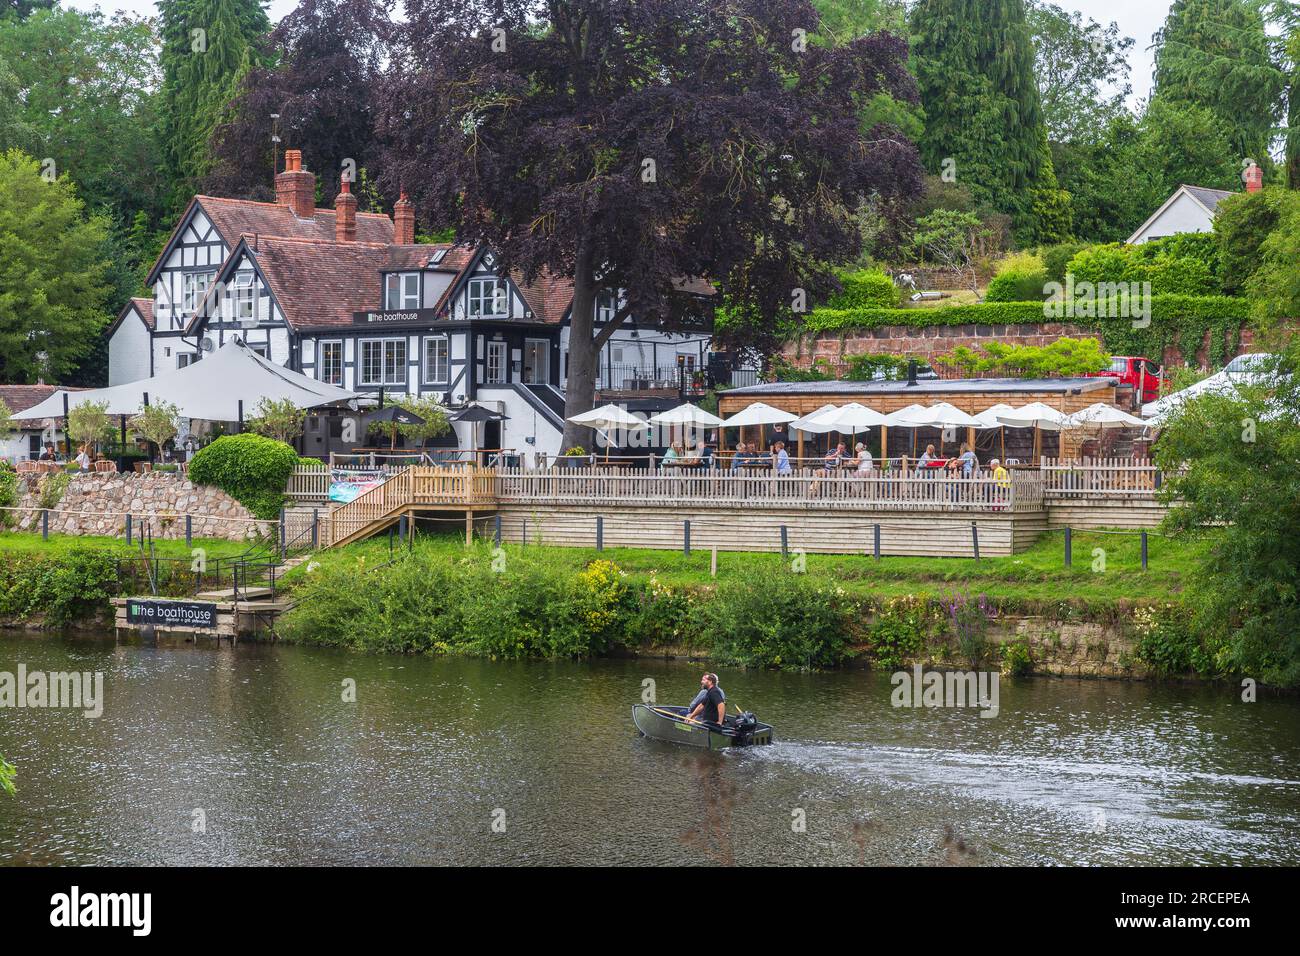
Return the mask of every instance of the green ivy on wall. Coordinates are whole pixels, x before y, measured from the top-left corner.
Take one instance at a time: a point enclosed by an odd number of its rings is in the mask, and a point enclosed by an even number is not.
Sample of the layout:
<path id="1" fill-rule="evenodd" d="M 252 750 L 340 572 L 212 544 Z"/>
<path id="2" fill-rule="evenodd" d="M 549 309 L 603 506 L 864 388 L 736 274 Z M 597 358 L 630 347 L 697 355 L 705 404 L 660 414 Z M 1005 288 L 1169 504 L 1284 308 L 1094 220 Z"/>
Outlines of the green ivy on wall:
<path id="1" fill-rule="evenodd" d="M 1246 299 L 1221 296 L 1168 295 L 1151 296 L 1149 323 L 1129 318 L 1095 318 L 1070 314 L 1091 310 L 1066 308 L 1063 317 L 1051 313 L 1052 303 L 1034 302 L 989 302 L 920 309 L 896 308 L 814 309 L 803 324 L 804 334 L 839 332 L 842 338 L 852 332 L 892 326 L 916 328 L 963 325 L 976 325 L 984 335 L 997 336 L 999 326 L 1067 323 L 1099 334 L 1110 354 L 1141 355 L 1158 361 L 1167 346 L 1177 347 L 1187 361 L 1193 361 L 1207 332 L 1210 336 L 1208 358 L 1212 365 L 1221 366 L 1238 350 L 1241 330 L 1248 320 L 1250 305 Z M 1102 312 L 1102 303 L 1085 303 Z"/>

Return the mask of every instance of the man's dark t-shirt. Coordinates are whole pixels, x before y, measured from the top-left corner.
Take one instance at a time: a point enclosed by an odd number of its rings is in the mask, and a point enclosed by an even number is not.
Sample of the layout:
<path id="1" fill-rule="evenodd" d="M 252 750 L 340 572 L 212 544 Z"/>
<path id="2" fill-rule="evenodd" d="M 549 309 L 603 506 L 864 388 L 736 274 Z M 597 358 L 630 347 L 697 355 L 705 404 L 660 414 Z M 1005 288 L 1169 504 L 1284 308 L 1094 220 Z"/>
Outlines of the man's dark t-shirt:
<path id="1" fill-rule="evenodd" d="M 713 723 L 718 723 L 718 710 L 724 699 L 720 690 L 715 686 L 707 691 L 704 703 L 704 708 L 699 719 Z"/>

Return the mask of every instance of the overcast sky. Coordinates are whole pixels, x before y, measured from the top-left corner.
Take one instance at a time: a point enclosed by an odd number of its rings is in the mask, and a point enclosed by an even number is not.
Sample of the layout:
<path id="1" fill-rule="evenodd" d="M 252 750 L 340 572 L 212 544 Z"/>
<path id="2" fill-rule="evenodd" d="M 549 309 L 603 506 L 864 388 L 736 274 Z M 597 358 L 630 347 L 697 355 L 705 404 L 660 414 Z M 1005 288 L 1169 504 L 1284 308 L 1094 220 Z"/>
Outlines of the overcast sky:
<path id="1" fill-rule="evenodd" d="M 1137 41 L 1130 52 L 1131 80 L 1135 99 L 1145 97 L 1150 90 L 1152 69 L 1151 43 L 1153 34 L 1162 24 L 1170 6 L 1170 0 L 1051 0 L 1067 10 L 1077 10 L 1086 16 L 1105 24 L 1115 20 L 1123 33 Z M 62 0 L 65 6 L 88 10 L 98 6 L 107 11 L 124 10 L 140 15 L 154 15 L 156 11 L 153 0 Z M 297 5 L 297 0 L 271 0 L 267 8 L 272 21 L 277 21 Z"/>

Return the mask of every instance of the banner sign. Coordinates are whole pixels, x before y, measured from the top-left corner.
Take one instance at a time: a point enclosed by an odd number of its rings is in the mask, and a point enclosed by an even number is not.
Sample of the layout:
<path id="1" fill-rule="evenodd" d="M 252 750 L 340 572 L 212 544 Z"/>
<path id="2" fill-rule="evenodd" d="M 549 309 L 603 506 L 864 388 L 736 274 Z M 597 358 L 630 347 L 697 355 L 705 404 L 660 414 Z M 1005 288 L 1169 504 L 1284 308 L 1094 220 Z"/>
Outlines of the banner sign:
<path id="1" fill-rule="evenodd" d="M 213 603 L 206 603 L 136 599 L 127 599 L 127 623 L 142 625 L 173 626 L 211 628 L 217 627 L 217 606 Z"/>

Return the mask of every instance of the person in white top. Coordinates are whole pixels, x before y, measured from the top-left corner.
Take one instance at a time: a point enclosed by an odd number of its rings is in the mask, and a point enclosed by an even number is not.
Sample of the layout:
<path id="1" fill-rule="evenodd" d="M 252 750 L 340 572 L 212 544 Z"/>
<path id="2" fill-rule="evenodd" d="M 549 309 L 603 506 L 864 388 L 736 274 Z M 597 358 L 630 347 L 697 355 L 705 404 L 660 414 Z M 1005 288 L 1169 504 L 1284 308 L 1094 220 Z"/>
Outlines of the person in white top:
<path id="1" fill-rule="evenodd" d="M 75 460 L 78 466 L 83 470 L 90 470 L 92 466 L 93 462 L 89 452 L 89 445 L 83 445 L 80 450 Z"/>
<path id="2" fill-rule="evenodd" d="M 856 444 L 857 460 L 857 471 L 859 475 L 864 475 L 872 471 L 873 467 L 873 459 L 865 444 L 860 442 Z"/>

